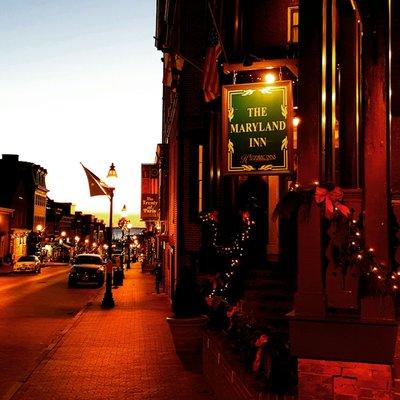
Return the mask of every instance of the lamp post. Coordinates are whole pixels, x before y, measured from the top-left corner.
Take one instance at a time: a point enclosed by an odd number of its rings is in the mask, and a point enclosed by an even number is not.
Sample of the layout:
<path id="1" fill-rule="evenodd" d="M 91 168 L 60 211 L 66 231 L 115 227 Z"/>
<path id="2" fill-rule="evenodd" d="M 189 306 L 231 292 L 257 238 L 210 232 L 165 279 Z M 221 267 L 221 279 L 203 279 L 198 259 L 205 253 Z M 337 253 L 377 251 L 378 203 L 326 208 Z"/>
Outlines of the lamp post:
<path id="1" fill-rule="evenodd" d="M 79 236 L 75 236 L 74 241 L 75 239 L 74 253 L 74 257 L 78 252 L 78 244 L 80 240 L 80 237 Z"/>
<path id="2" fill-rule="evenodd" d="M 121 218 L 118 223 L 119 226 L 121 230 L 122 235 L 121 236 L 121 240 L 123 247 L 124 251 L 128 250 L 127 251 L 127 269 L 130 269 L 130 252 L 129 248 L 130 238 L 130 230 L 132 226 L 127 216 L 128 215 L 126 207 L 125 203 L 121 211 Z"/>
<path id="3" fill-rule="evenodd" d="M 39 254 L 40 261 L 43 262 L 42 247 L 42 242 L 43 226 L 40 224 L 39 223 L 36 227 L 37 237 L 36 247 L 37 251 Z"/>
<path id="4" fill-rule="evenodd" d="M 114 300 L 112 294 L 112 266 L 111 262 L 112 250 L 112 238 L 113 202 L 114 192 L 115 188 L 109 186 L 109 194 L 110 204 L 109 221 L 108 244 L 107 253 L 108 251 L 108 261 L 106 271 L 106 283 L 104 296 L 101 304 L 103 308 L 113 308 L 115 305 Z M 112 163 L 109 170 L 107 176 L 110 180 L 117 177 L 117 175 L 114 164 Z"/>
<path id="5" fill-rule="evenodd" d="M 127 239 L 127 253 L 128 251 L 127 258 L 127 269 L 130 269 L 131 257 L 131 242 L 130 231 L 132 227 L 132 225 L 133 224 L 129 223 L 127 225 L 128 230 Z"/>

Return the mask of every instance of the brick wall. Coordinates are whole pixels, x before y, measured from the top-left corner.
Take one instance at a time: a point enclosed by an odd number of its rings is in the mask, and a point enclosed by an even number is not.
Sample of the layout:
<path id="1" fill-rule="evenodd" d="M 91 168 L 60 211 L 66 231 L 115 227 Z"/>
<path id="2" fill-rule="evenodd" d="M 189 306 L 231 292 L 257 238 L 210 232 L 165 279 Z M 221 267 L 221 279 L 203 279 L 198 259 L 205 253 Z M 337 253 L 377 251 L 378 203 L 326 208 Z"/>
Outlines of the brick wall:
<path id="1" fill-rule="evenodd" d="M 349 362 L 299 359 L 298 364 L 299 383 L 298 394 L 299 400 L 365 400 L 386 400 L 393 399 L 392 394 L 392 374 L 390 365 L 385 365 Z"/>
<path id="2" fill-rule="evenodd" d="M 228 344 L 216 334 L 206 331 L 203 336 L 203 373 L 207 381 L 212 388 L 218 400 L 297 400 L 296 395 L 279 395 L 266 392 L 263 383 L 260 379 L 256 379 L 254 375 L 246 369 L 244 365 L 240 363 L 236 356 L 230 353 Z"/>
<path id="3" fill-rule="evenodd" d="M 199 251 L 201 242 L 200 227 L 198 221 L 197 224 L 191 215 L 198 213 L 196 209 L 198 196 L 197 191 L 197 180 L 198 174 L 197 172 L 198 168 L 196 155 L 191 150 L 191 143 L 190 138 L 185 140 L 183 166 L 183 171 L 180 172 L 185 174 L 183 193 L 184 198 L 183 201 L 184 206 L 181 212 L 183 213 L 184 221 L 184 231 L 185 233 L 183 239 L 185 252 L 194 252 Z"/>

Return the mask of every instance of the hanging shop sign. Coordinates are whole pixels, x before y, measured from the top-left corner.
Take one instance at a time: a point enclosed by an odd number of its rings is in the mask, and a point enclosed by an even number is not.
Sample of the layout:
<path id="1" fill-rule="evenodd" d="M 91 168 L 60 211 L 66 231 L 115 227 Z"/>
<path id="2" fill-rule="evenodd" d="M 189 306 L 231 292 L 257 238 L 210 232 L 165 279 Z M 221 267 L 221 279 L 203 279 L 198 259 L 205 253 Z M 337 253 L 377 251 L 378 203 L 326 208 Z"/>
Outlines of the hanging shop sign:
<path id="1" fill-rule="evenodd" d="M 142 164 L 141 167 L 141 220 L 159 220 L 159 168 L 157 164 Z"/>
<path id="2" fill-rule="evenodd" d="M 223 158 L 223 169 L 225 174 L 268 174 L 272 175 L 288 173 L 291 171 L 292 159 L 291 155 L 292 141 L 293 112 L 292 85 L 291 81 L 279 81 L 271 84 L 261 83 L 242 84 L 223 86 L 222 108 Z"/>
<path id="3" fill-rule="evenodd" d="M 159 198 L 158 194 L 142 194 L 141 199 L 141 219 L 144 220 L 158 220 L 159 218 Z"/>

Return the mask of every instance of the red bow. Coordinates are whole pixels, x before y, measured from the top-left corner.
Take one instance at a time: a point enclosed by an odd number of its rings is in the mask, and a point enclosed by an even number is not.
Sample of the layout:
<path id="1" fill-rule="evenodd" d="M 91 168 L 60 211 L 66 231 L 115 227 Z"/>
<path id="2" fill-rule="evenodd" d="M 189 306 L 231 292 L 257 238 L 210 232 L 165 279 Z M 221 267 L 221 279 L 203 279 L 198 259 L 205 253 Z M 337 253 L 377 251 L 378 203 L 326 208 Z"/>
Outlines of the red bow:
<path id="1" fill-rule="evenodd" d="M 210 220 L 217 221 L 218 221 L 218 211 L 210 211 L 208 215 Z"/>
<path id="2" fill-rule="evenodd" d="M 242 214 L 242 220 L 245 221 L 250 219 L 250 212 L 248 211 L 243 211 Z"/>
<path id="3" fill-rule="evenodd" d="M 341 188 L 337 186 L 332 190 L 328 192 L 328 189 L 322 188 L 318 186 L 315 192 L 315 200 L 318 205 L 325 202 L 325 216 L 328 218 L 332 218 L 335 210 L 338 210 L 344 217 L 348 218 L 351 213 L 349 208 L 343 204 L 341 202 L 343 198 L 343 192 Z"/>
<path id="4" fill-rule="evenodd" d="M 253 372 L 258 372 L 259 368 L 260 368 L 263 350 L 264 345 L 270 340 L 266 334 L 263 334 L 256 340 L 255 345 L 257 349 L 254 361 L 252 367 Z"/>
<path id="5" fill-rule="evenodd" d="M 227 317 L 230 318 L 231 318 L 239 311 L 237 306 L 232 307 L 228 312 L 227 310 Z"/>

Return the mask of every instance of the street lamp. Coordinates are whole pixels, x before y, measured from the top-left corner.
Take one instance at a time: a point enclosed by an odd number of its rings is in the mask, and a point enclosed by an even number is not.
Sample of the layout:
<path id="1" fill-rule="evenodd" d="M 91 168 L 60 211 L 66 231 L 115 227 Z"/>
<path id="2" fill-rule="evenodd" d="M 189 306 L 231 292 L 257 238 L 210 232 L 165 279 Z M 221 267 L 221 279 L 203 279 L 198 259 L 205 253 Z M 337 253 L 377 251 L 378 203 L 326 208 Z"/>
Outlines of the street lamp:
<path id="1" fill-rule="evenodd" d="M 109 263 L 107 264 L 106 275 L 106 284 L 104 296 L 102 302 L 102 308 L 113 308 L 115 305 L 114 300 L 112 294 L 112 270 L 110 262 L 111 262 L 112 250 L 112 235 L 113 207 L 114 187 L 108 186 L 109 192 L 110 206 L 109 219 L 108 245 L 107 252 L 108 250 L 108 257 Z M 117 175 L 114 164 L 112 163 L 108 172 L 107 177 L 111 182 L 111 179 L 117 178 Z"/>
<path id="2" fill-rule="evenodd" d="M 39 253 L 39 257 L 41 262 L 43 262 L 42 246 L 42 242 L 43 226 L 40 224 L 39 223 L 36 227 L 37 235 L 36 248 Z"/>
<path id="3" fill-rule="evenodd" d="M 124 251 L 128 250 L 127 251 L 127 269 L 130 269 L 130 254 L 129 249 L 130 235 L 130 229 L 132 226 L 129 219 L 128 220 L 127 215 L 128 215 L 127 210 L 125 203 L 121 211 L 121 218 L 118 223 L 119 228 L 120 227 L 122 235 L 121 236 L 121 241 Z"/>
<path id="4" fill-rule="evenodd" d="M 78 244 L 80 240 L 80 237 L 79 236 L 75 236 L 74 241 L 75 239 L 74 253 L 74 257 L 77 254 L 78 250 Z"/>
<path id="5" fill-rule="evenodd" d="M 130 231 L 132 227 L 132 225 L 133 224 L 129 223 L 127 225 L 128 230 L 127 243 L 127 249 L 128 253 L 127 262 L 127 269 L 130 269 L 131 257 L 131 242 Z"/>

